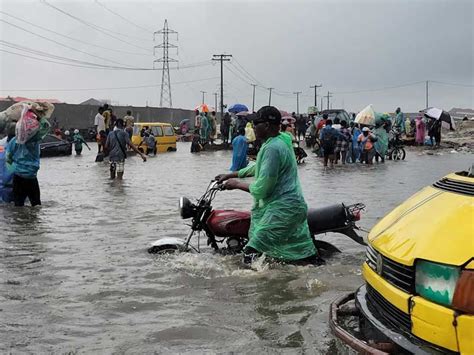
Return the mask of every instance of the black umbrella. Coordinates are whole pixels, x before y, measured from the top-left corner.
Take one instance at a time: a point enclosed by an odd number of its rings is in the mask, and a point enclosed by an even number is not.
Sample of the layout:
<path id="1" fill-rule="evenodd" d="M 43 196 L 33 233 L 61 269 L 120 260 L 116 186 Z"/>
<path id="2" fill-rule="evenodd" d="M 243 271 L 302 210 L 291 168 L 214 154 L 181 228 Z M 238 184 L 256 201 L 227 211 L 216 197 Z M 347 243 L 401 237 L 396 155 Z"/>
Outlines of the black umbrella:
<path id="1" fill-rule="evenodd" d="M 432 107 L 425 110 L 424 115 L 428 118 L 440 121 L 443 125 L 444 127 L 449 128 L 449 129 L 454 131 L 455 129 L 455 124 L 453 119 L 448 112 L 445 111 L 437 108 Z"/>

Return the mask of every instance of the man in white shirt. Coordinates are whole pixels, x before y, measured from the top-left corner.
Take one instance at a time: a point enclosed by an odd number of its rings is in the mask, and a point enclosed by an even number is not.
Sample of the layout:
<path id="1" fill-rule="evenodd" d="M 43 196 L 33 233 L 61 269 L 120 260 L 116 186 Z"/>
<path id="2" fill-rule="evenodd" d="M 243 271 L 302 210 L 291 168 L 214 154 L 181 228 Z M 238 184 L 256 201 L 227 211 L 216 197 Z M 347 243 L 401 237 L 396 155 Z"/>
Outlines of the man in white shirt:
<path id="1" fill-rule="evenodd" d="M 102 114 L 104 110 L 103 107 L 98 107 L 98 112 L 95 117 L 94 125 L 96 130 L 97 135 L 98 151 L 100 154 L 103 143 L 101 137 L 101 132 L 103 131 L 102 135 L 105 135 L 106 126 L 105 125 L 105 119 L 103 115 Z"/>

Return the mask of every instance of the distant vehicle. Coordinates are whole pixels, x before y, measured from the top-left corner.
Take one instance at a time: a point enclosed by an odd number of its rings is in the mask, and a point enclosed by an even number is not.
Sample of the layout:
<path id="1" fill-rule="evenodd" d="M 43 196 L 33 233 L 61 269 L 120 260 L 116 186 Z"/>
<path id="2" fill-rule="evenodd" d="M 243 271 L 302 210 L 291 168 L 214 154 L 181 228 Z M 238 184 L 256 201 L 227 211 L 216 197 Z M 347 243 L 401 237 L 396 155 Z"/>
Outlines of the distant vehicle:
<path id="1" fill-rule="evenodd" d="M 146 127 L 151 130 L 156 139 L 156 149 L 158 153 L 169 152 L 176 151 L 176 142 L 177 140 L 176 135 L 171 124 L 167 123 L 153 122 L 148 123 L 144 122 L 139 122 L 134 124 L 133 129 L 132 143 L 137 146 L 139 146 L 143 139 L 141 135 L 143 129 Z M 139 149 L 145 148 L 144 151 L 146 153 L 147 148 L 145 144 Z"/>
<path id="2" fill-rule="evenodd" d="M 329 119 L 331 119 L 333 122 L 335 118 L 339 118 L 341 121 L 344 120 L 348 123 L 352 120 L 351 116 L 343 109 L 330 109 L 328 110 L 324 110 L 320 112 L 320 116 L 324 115 L 322 114 L 327 114 Z"/>
<path id="3" fill-rule="evenodd" d="M 43 138 L 40 144 L 40 156 L 43 157 L 59 156 L 64 155 L 72 155 L 72 143 L 65 140 L 59 138 L 53 135 L 49 134 Z"/>

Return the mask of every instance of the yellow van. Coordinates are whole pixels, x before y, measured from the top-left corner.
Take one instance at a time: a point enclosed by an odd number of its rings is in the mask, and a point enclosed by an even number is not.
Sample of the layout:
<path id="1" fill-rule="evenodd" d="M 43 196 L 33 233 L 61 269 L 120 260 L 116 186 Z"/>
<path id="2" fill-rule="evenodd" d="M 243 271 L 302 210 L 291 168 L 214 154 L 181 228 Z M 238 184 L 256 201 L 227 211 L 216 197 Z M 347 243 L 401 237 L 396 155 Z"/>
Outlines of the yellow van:
<path id="1" fill-rule="evenodd" d="M 150 122 L 139 122 L 134 124 L 133 128 L 132 143 L 138 147 L 143 140 L 142 133 L 147 129 L 151 130 L 156 139 L 156 150 L 160 153 L 165 152 L 176 151 L 176 143 L 177 139 L 172 126 L 170 123 Z M 146 154 L 147 150 L 147 146 L 144 143 L 140 146 Z"/>
<path id="2" fill-rule="evenodd" d="M 397 207 L 373 227 L 368 237 L 368 245 L 362 269 L 365 284 L 356 291 L 354 298 L 356 309 L 361 313 L 360 322 L 365 330 L 357 334 L 368 334 L 372 337 L 376 334 L 374 346 L 382 346 L 390 353 L 413 353 L 474 354 L 474 167 L 469 171 L 452 173 L 420 191 Z M 380 353 L 377 349 L 367 349 L 371 342 L 361 341 L 340 328 L 341 322 L 337 322 L 337 311 L 332 313 L 331 326 L 336 335 L 361 352 L 373 354 Z"/>

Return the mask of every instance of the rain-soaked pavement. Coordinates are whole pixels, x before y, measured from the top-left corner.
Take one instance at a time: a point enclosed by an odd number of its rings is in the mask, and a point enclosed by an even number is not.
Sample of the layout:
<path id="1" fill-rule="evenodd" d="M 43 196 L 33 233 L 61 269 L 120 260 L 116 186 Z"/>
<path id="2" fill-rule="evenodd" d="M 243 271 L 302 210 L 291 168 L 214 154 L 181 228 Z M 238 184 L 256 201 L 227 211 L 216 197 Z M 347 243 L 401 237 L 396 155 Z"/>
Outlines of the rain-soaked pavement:
<path id="1" fill-rule="evenodd" d="M 270 268 L 263 264 L 252 270 L 241 268 L 238 257 L 215 256 L 209 253 L 159 257 L 147 254 L 146 249 L 151 241 L 164 236 L 183 236 L 189 231 L 177 213 L 178 196 L 200 197 L 211 177 L 229 168 L 230 152 L 189 154 L 189 144 L 179 143 L 177 152 L 157 156 L 144 163 L 137 157 L 127 159 L 124 182 L 120 183 L 108 181 L 108 165 L 94 163 L 94 152 L 84 151 L 85 155 L 43 159 L 39 177 L 42 193 L 43 207 L 36 209 L 0 205 L 0 353 L 230 353 L 336 353 L 335 345 L 328 326 L 329 303 L 340 294 L 353 290 L 362 283 L 360 266 L 364 258 L 364 249 L 347 238 L 335 235 L 324 236 L 342 249 L 343 253 L 328 260 L 326 265 L 317 268 L 284 266 Z M 364 202 L 367 206 L 360 224 L 368 229 L 387 212 L 422 187 L 450 172 L 468 168 L 473 156 L 461 154 L 424 155 L 411 151 L 404 162 L 388 162 L 384 165 L 339 167 L 330 171 L 323 171 L 321 163 L 313 156 L 299 170 L 307 205 L 314 207 L 343 201 L 347 203 Z M 219 193 L 213 205 L 217 208 L 250 209 L 250 195 L 235 191 Z"/>

